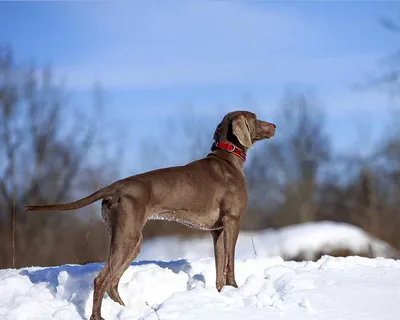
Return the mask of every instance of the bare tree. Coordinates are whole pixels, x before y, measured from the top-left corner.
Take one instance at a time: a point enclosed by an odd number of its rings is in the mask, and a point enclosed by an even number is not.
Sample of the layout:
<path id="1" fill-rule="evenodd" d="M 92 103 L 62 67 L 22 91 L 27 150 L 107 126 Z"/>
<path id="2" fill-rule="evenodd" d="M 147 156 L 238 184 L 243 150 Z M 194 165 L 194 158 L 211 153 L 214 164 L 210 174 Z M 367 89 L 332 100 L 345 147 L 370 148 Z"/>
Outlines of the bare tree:
<path id="1" fill-rule="evenodd" d="M 400 248 L 400 238 L 397 231 L 400 224 L 400 175 L 400 132 L 399 128 L 400 114 L 399 104 L 400 74 L 400 51 L 398 50 L 386 56 L 377 63 L 376 73 L 372 77 L 367 79 L 366 84 L 362 89 L 379 90 L 391 98 L 392 104 L 389 120 L 377 145 L 371 153 L 360 159 L 358 165 L 359 177 L 355 184 L 360 196 L 352 200 L 353 215 L 356 219 L 355 223 L 375 235 L 384 239 L 394 245 Z M 381 24 L 387 31 L 392 33 L 394 38 L 400 36 L 400 19 L 398 15 L 396 18 L 385 17 L 380 20 Z"/>
<path id="2" fill-rule="evenodd" d="M 2 245 L 0 252 L 0 267 L 12 266 L 12 234 L 15 233 L 16 249 L 16 261 L 18 266 L 29 264 L 56 264 L 68 262 L 75 262 L 88 227 L 74 213 L 25 213 L 20 209 L 27 204 L 69 201 L 89 191 L 87 182 L 98 185 L 109 179 L 114 172 L 107 171 L 104 162 L 93 168 L 87 156 L 89 151 L 98 146 L 98 118 L 94 117 L 100 110 L 96 109 L 94 115 L 90 112 L 71 107 L 69 98 L 61 85 L 55 82 L 50 68 L 37 68 L 32 64 L 25 66 L 14 61 L 12 50 L 0 46 L 0 229 Z M 90 255 L 83 255 L 81 259 L 91 259 Z M 103 252 L 104 248 L 99 248 L 96 252 Z M 92 184 L 89 192 L 93 191 Z M 92 212 L 90 208 L 85 212 Z"/>

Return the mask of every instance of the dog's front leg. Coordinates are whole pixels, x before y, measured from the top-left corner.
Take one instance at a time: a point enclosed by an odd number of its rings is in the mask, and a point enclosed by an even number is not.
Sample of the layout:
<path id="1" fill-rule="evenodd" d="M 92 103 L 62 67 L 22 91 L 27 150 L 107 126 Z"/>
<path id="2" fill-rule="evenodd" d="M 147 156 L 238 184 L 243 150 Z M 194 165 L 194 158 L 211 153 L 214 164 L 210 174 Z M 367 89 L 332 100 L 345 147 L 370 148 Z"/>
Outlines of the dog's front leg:
<path id="1" fill-rule="evenodd" d="M 211 233 L 213 237 L 214 243 L 215 266 L 216 268 L 216 287 L 218 291 L 221 291 L 223 287 L 226 283 L 226 278 L 224 274 L 225 255 L 224 254 L 224 234 L 223 229 L 218 229 L 220 230 L 211 230 Z"/>
<path id="2" fill-rule="evenodd" d="M 238 236 L 239 232 L 239 218 L 235 216 L 231 215 L 224 216 L 224 251 L 225 253 L 224 273 L 226 284 L 232 286 L 236 288 L 238 287 L 235 280 L 234 265 L 235 253 L 235 249 Z"/>

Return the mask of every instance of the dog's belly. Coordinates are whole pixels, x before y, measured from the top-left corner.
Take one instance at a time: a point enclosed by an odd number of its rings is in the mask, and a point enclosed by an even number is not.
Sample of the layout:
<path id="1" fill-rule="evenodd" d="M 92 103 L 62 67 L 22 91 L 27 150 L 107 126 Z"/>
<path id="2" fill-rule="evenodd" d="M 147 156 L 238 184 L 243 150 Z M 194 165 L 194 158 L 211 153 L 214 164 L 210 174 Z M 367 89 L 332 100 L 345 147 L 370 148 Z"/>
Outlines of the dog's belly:
<path id="1" fill-rule="evenodd" d="M 222 220 L 219 216 L 219 210 L 212 211 L 207 213 L 202 213 L 190 212 L 186 210 L 178 210 L 167 210 L 154 213 L 150 218 L 150 220 L 165 220 L 177 222 L 192 228 L 204 230 L 215 230 L 223 228 Z"/>

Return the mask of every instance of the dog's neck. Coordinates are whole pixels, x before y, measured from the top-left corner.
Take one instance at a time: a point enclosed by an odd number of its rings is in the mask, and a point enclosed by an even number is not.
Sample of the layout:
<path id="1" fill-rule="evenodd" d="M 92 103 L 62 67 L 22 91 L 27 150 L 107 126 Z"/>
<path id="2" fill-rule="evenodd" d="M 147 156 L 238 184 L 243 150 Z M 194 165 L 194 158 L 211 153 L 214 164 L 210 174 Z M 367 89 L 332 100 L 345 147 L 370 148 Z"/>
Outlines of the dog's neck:
<path id="1" fill-rule="evenodd" d="M 216 141 L 212 144 L 211 151 L 212 153 L 226 159 L 227 160 L 232 160 L 231 159 L 235 162 L 239 162 L 240 167 L 243 167 L 246 160 L 246 154 L 247 148 L 241 148 L 231 142 L 227 141 Z"/>

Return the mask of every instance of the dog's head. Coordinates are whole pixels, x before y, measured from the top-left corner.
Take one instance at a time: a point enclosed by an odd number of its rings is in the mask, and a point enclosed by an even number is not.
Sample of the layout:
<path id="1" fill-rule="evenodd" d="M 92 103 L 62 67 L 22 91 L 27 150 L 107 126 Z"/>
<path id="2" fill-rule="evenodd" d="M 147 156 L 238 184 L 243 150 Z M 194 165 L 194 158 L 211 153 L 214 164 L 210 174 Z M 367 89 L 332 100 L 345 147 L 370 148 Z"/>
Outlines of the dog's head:
<path id="1" fill-rule="evenodd" d="M 228 141 L 244 149 L 251 148 L 255 142 L 273 137 L 275 134 L 276 124 L 258 120 L 255 114 L 247 111 L 235 111 L 227 114 L 216 128 L 214 135 L 214 141 Z"/>

